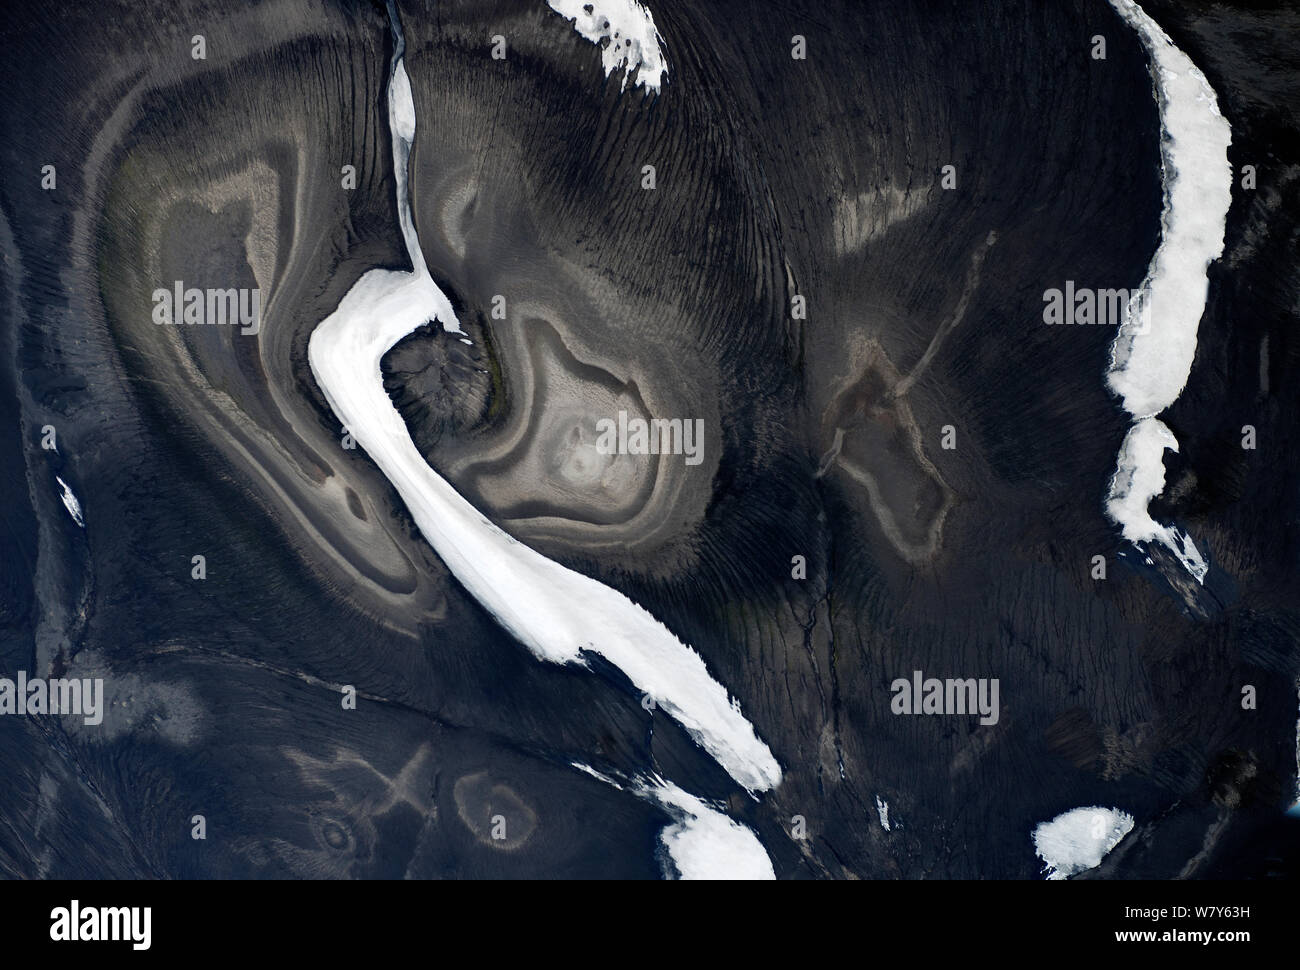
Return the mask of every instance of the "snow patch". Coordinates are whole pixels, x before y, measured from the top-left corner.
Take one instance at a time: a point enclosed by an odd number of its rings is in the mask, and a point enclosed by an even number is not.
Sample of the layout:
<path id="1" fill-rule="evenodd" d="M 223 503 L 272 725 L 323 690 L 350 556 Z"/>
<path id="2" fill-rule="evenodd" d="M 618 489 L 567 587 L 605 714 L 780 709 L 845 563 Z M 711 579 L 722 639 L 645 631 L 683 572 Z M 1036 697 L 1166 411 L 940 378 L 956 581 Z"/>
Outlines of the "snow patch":
<path id="1" fill-rule="evenodd" d="M 1207 564 L 1188 535 L 1175 527 L 1160 525 L 1148 512 L 1149 502 L 1162 492 L 1164 485 L 1163 452 L 1167 449 L 1177 453 L 1179 448 L 1178 442 L 1167 426 L 1153 416 L 1137 421 L 1128 432 L 1120 449 L 1116 472 L 1111 478 L 1106 506 L 1109 517 L 1121 526 L 1123 537 L 1141 548 L 1143 543 L 1158 542 L 1174 553 L 1197 582 L 1203 582 L 1208 569 Z"/>
<path id="2" fill-rule="evenodd" d="M 775 874 L 770 860 L 754 832 L 670 782 L 658 779 L 643 786 L 641 794 L 652 799 L 678 820 L 660 832 L 660 840 L 681 880 L 775 880 Z"/>
<path id="3" fill-rule="evenodd" d="M 547 0 L 551 9 L 573 22 L 575 30 L 588 41 L 603 46 L 602 62 L 606 78 L 622 67 L 626 72 L 619 89 L 624 90 L 633 70 L 637 72 L 637 83 L 658 93 L 667 71 L 667 59 L 662 47 L 662 40 L 649 9 L 634 0 Z"/>
<path id="4" fill-rule="evenodd" d="M 56 480 L 61 489 L 61 500 L 76 524 L 80 527 L 85 528 L 82 507 L 77 497 L 61 477 L 56 476 Z"/>
<path id="5" fill-rule="evenodd" d="M 626 785 L 580 762 L 570 762 L 571 766 L 621 791 L 630 791 L 637 796 L 657 804 L 677 820 L 660 832 L 660 841 L 671 862 L 671 867 L 665 867 L 665 877 L 686 880 L 717 879 L 742 880 L 775 880 L 774 870 L 763 846 L 751 829 L 734 821 L 701 799 L 658 777 L 636 779 Z"/>
<path id="6" fill-rule="evenodd" d="M 877 795 L 875 798 L 876 806 L 880 824 L 885 831 L 891 831 L 891 824 L 889 818 L 889 808 L 888 803 L 884 801 Z"/>
<path id="7" fill-rule="evenodd" d="M 1098 865 L 1106 854 L 1133 828 L 1134 818 L 1121 810 L 1090 806 L 1071 810 L 1037 826 L 1032 835 L 1036 853 L 1045 863 L 1044 872 L 1048 880 L 1062 880 Z"/>

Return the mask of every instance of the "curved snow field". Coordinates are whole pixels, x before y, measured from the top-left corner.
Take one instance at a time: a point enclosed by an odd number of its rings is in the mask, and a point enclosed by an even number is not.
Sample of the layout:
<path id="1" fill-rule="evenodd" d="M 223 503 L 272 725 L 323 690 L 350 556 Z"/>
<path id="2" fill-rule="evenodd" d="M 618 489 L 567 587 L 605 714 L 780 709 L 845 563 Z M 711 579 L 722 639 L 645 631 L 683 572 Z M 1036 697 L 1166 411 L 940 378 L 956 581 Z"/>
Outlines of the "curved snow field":
<path id="1" fill-rule="evenodd" d="M 683 880 L 739 880 L 762 881 L 775 880 L 774 868 L 762 844 L 752 830 L 672 783 L 658 776 L 634 779 L 626 785 L 579 762 L 572 762 L 571 766 L 621 791 L 627 791 L 657 805 L 674 818 L 676 822 L 660 831 L 660 843 L 672 866 L 665 866 L 665 875 Z"/>
<path id="2" fill-rule="evenodd" d="M 380 358 L 400 339 L 431 320 L 441 323 L 446 332 L 463 335 L 451 305 L 427 271 L 413 221 L 407 188 L 407 162 L 417 126 L 411 88 L 399 51 L 394 61 L 388 97 L 401 228 L 413 269 L 409 272 L 376 269 L 362 276 L 332 313 L 313 331 L 308 348 L 309 364 L 331 409 L 397 490 L 423 534 L 463 586 L 517 639 L 540 659 L 556 663 L 584 663 L 583 651 L 597 653 L 622 670 L 639 690 L 652 696 L 736 781 L 753 794 L 780 784 L 782 769 L 723 686 L 713 679 L 699 653 L 678 639 L 651 614 L 618 591 L 552 561 L 504 533 L 461 496 L 424 461 L 382 385 Z"/>
<path id="3" fill-rule="evenodd" d="M 1147 512 L 1149 502 L 1164 486 L 1163 451 L 1179 449 L 1174 435 L 1156 416 L 1175 402 L 1186 384 L 1195 355 L 1199 323 L 1205 309 L 1208 286 L 1207 268 L 1223 251 L 1227 213 L 1230 207 L 1232 171 L 1226 155 L 1232 132 L 1204 75 L 1134 0 L 1110 0 L 1119 15 L 1138 32 L 1149 53 L 1162 129 L 1161 151 L 1164 198 L 1161 239 L 1142 285 L 1131 297 L 1124 320 L 1112 346 L 1107 382 L 1136 420 L 1122 445 L 1106 504 L 1109 517 L 1121 527 L 1125 539 L 1135 543 L 1157 541 L 1171 551 L 1198 582 L 1203 582 L 1209 567 L 1188 536 L 1176 528 L 1157 523 Z"/>

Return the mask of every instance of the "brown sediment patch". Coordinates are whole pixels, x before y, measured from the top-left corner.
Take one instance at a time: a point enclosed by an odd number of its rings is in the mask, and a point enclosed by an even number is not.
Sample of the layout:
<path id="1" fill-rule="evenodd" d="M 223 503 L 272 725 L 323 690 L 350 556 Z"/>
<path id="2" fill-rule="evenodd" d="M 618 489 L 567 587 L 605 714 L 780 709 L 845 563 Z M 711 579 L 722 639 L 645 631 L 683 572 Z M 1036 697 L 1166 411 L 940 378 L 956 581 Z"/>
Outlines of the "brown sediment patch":
<path id="1" fill-rule="evenodd" d="M 538 817 L 535 811 L 528 805 L 506 784 L 493 780 L 487 770 L 460 777 L 453 786 L 453 794 L 459 818 L 479 841 L 494 848 L 511 851 L 521 848 L 530 839 L 538 824 Z"/>
<path id="2" fill-rule="evenodd" d="M 532 317 L 525 324 L 532 395 L 526 406 L 527 420 L 507 455 L 471 464 L 464 470 L 461 478 L 475 502 L 494 509 L 510 520 L 556 517 L 598 525 L 625 523 L 644 507 L 653 490 L 662 458 L 658 455 L 602 454 L 596 450 L 597 422 L 623 411 L 630 417 L 651 417 L 633 381 L 623 381 L 601 368 L 581 363 L 565 346 L 557 331 L 544 319 Z"/>
<path id="3" fill-rule="evenodd" d="M 512 534 L 549 554 L 600 550 L 609 554 L 660 548 L 682 538 L 682 529 L 702 520 L 721 455 L 721 424 L 709 379 L 691 374 L 700 362 L 679 365 L 653 334 L 621 333 L 587 297 L 579 280 L 563 295 L 552 289 L 568 272 L 553 272 L 551 284 L 530 286 L 529 299 L 512 306 L 509 320 L 493 326 L 494 342 L 501 349 L 504 373 L 513 386 L 511 418 L 499 436 L 444 460 L 449 480 L 474 492 Z M 701 465 L 687 466 L 682 455 L 598 455 L 594 453 L 595 422 L 603 418 L 616 419 L 621 409 L 631 417 L 703 419 L 705 441 Z M 546 254 L 554 269 L 570 270 Z"/>
<path id="4" fill-rule="evenodd" d="M 910 219 L 918 214 L 930 204 L 934 190 L 933 185 L 900 187 L 885 185 L 871 191 L 840 197 L 835 211 L 832 229 L 834 251 L 841 256 L 849 255 L 860 250 L 869 243 L 885 235 L 892 226 Z"/>
<path id="5" fill-rule="evenodd" d="M 826 447 L 820 474 L 826 474 L 834 466 L 867 491 L 869 504 L 886 538 L 901 556 L 912 563 L 931 559 L 939 549 L 944 521 L 954 496 L 924 452 L 920 429 L 905 399 L 892 395 L 900 379 L 897 371 L 876 342 L 869 342 L 866 358 L 853 380 L 837 394 L 823 416 L 822 439 Z"/>
<path id="6" fill-rule="evenodd" d="M 540 205 L 549 189 L 535 166 L 533 148 L 520 143 L 507 125 L 481 125 L 481 105 L 455 90 L 426 94 L 421 50 L 412 49 L 409 63 L 418 114 L 438 139 L 417 140 L 412 156 L 413 203 L 425 254 L 434 277 L 468 308 L 461 316 L 485 371 L 490 369 L 491 398 L 477 423 L 461 420 L 474 412 L 487 378 L 463 380 L 451 397 L 429 390 L 420 365 L 448 356 L 430 348 L 423 359 L 410 353 L 402 361 L 404 389 L 425 388 L 428 426 L 411 425 L 430 465 L 510 534 L 550 557 L 597 555 L 612 565 L 676 574 L 691 531 L 704 520 L 722 451 L 722 434 L 716 363 L 691 345 L 690 309 L 681 293 L 633 291 L 615 272 L 625 269 L 617 234 L 578 245 L 569 233 L 557 233 L 553 211 Z M 703 420 L 705 442 L 701 464 L 687 467 L 681 455 L 598 455 L 594 448 L 597 420 L 616 417 L 621 409 L 630 417 Z M 504 317 L 493 313 L 496 297 L 504 298 Z M 410 402 L 418 423 L 422 405 Z"/>
<path id="7" fill-rule="evenodd" d="M 823 412 L 821 435 L 823 456 L 818 475 L 825 475 L 834 465 L 867 491 L 870 506 L 888 542 L 907 561 L 917 563 L 933 559 L 941 546 L 944 522 L 956 498 L 924 451 L 920 428 L 905 397 L 929 366 L 948 335 L 962 322 L 980 278 L 981 265 L 998 237 L 992 230 L 973 252 L 962 293 L 952 312 L 939 326 L 920 359 L 904 377 L 875 340 L 867 340 L 858 351 L 851 375 Z"/>

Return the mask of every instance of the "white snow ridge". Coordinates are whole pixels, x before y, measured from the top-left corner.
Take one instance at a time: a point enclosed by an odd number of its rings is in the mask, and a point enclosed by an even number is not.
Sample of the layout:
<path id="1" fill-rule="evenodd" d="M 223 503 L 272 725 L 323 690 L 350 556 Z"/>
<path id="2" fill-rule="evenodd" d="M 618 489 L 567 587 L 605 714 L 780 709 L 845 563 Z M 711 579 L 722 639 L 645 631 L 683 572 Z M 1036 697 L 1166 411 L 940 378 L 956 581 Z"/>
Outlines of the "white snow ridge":
<path id="1" fill-rule="evenodd" d="M 1159 422 L 1147 422 L 1175 402 L 1185 385 L 1196 353 L 1198 323 L 1204 312 L 1208 287 L 1207 268 L 1223 251 L 1226 218 L 1231 202 L 1231 167 L 1226 156 L 1232 133 L 1206 77 L 1134 0 L 1109 0 L 1114 8 L 1139 34 L 1150 55 L 1162 128 L 1161 150 L 1164 198 L 1161 240 L 1140 290 L 1134 293 L 1112 348 L 1107 383 L 1138 422 L 1125 440 L 1107 500 L 1108 514 L 1122 528 L 1125 538 L 1136 543 L 1155 541 L 1167 547 L 1199 582 L 1203 582 L 1208 567 L 1190 539 L 1180 531 L 1157 524 L 1147 513 L 1148 502 L 1163 489 L 1162 451 L 1178 446 L 1170 430 Z"/>
<path id="2" fill-rule="evenodd" d="M 626 71 L 620 89 L 625 89 L 627 81 L 633 71 L 637 71 L 636 83 L 658 93 L 667 72 L 667 59 L 662 47 L 662 40 L 649 10 L 634 0 L 547 0 L 551 9 L 573 22 L 575 30 L 584 38 L 598 45 L 608 40 L 602 51 L 602 62 L 606 78 L 621 67 Z"/>
<path id="3" fill-rule="evenodd" d="M 614 589 L 551 560 L 523 544 L 492 523 L 425 462 L 383 386 L 380 359 L 399 340 L 431 320 L 440 322 L 447 333 L 463 335 L 451 304 L 428 272 L 413 222 L 407 188 L 407 160 L 417 124 L 407 75 L 400 58 L 393 68 L 388 101 L 396 176 L 399 219 L 413 269 L 410 273 L 378 269 L 365 273 L 309 338 L 309 365 L 330 408 L 396 489 L 426 539 L 464 587 L 513 636 L 542 661 L 585 664 L 584 653 L 597 653 L 623 671 L 640 692 L 651 695 L 659 708 L 676 720 L 734 779 L 752 793 L 779 785 L 782 770 L 724 687 L 712 677 L 700 655 L 643 608 Z"/>
<path id="4" fill-rule="evenodd" d="M 657 802 L 678 821 L 660 832 L 660 840 L 682 880 L 775 880 L 775 875 L 770 859 L 753 831 L 709 806 L 702 800 L 670 782 L 658 780 L 644 787 L 642 793 Z"/>
<path id="5" fill-rule="evenodd" d="M 1136 544 L 1156 540 L 1175 553 L 1192 576 L 1202 583 L 1209 567 L 1191 540 L 1182 530 L 1156 522 L 1148 511 L 1150 501 L 1162 492 L 1164 485 L 1163 451 L 1168 450 L 1179 452 L 1178 442 L 1167 426 L 1153 416 L 1136 421 L 1126 436 L 1120 450 L 1116 472 L 1111 479 L 1106 508 L 1111 519 L 1121 525 L 1124 538 Z"/>
<path id="6" fill-rule="evenodd" d="M 61 489 L 61 499 L 65 507 L 76 524 L 84 529 L 84 519 L 81 505 L 77 497 L 61 477 L 56 476 L 56 480 Z"/>
<path id="7" fill-rule="evenodd" d="M 1133 828 L 1134 820 L 1132 816 L 1117 809 L 1093 806 L 1074 809 L 1058 816 L 1050 822 L 1041 823 L 1035 828 L 1032 836 L 1037 855 L 1046 863 L 1044 871 L 1047 880 L 1062 880 L 1098 865 L 1106 854 Z"/>

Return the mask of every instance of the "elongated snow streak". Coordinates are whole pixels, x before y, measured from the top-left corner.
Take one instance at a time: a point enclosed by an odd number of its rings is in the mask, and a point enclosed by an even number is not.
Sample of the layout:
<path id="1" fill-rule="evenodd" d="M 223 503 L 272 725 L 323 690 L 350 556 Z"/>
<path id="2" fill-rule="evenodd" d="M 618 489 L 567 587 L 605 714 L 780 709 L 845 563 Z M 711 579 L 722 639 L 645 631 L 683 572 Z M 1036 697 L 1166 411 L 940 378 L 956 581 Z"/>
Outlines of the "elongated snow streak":
<path id="1" fill-rule="evenodd" d="M 56 480 L 61 490 L 61 499 L 66 509 L 76 524 L 85 529 L 82 507 L 77 497 L 61 477 L 56 476 Z"/>
<path id="2" fill-rule="evenodd" d="M 394 59 L 388 101 L 401 228 L 413 269 L 411 273 L 374 269 L 361 277 L 330 316 L 315 328 L 307 347 L 310 366 L 330 407 L 399 493 L 424 536 L 470 594 L 540 660 L 585 664 L 584 651 L 597 653 L 622 670 L 639 690 L 652 696 L 733 778 L 752 793 L 774 787 L 782 778 L 780 766 L 723 687 L 711 677 L 700 654 L 679 640 L 647 611 L 617 591 L 550 560 L 514 539 L 488 520 L 425 463 L 383 387 L 379 360 L 394 343 L 429 321 L 439 321 L 446 332 L 463 335 L 451 305 L 427 270 L 413 221 L 407 189 L 407 161 L 417 124 L 410 86 L 399 49 Z"/>
<path id="3" fill-rule="evenodd" d="M 598 45 L 608 40 L 602 51 L 602 62 L 606 78 L 621 67 L 626 70 L 619 90 L 624 90 L 633 69 L 637 71 L 637 84 L 658 92 L 667 72 L 667 60 L 662 47 L 662 40 L 649 9 L 634 0 L 547 0 L 551 9 L 573 22 L 575 30 L 587 40 Z"/>
<path id="4" fill-rule="evenodd" d="M 1073 809 L 1035 827 L 1032 837 L 1036 853 L 1045 862 L 1044 873 L 1047 880 L 1062 880 L 1098 865 L 1102 859 L 1134 826 L 1133 816 L 1119 810 L 1093 806 Z"/>
<path id="5" fill-rule="evenodd" d="M 880 824 L 886 832 L 891 831 L 891 825 L 889 817 L 889 807 L 888 803 L 881 799 L 879 795 L 875 796 L 876 807 Z"/>
<path id="6" fill-rule="evenodd" d="M 1296 743 L 1295 747 L 1296 755 L 1296 781 L 1295 802 L 1290 811 L 1291 814 L 1300 815 L 1300 715 L 1298 715 L 1296 727 Z M 1297 679 L 1297 693 L 1299 699 L 1300 697 L 1300 679 Z"/>
<path id="7" fill-rule="evenodd" d="M 1164 485 L 1163 453 L 1166 449 L 1179 452 L 1178 442 L 1167 426 L 1154 417 L 1145 417 L 1133 423 L 1121 446 L 1116 471 L 1110 480 L 1107 510 L 1111 519 L 1121 525 L 1124 538 L 1138 545 L 1155 539 L 1174 553 L 1198 582 L 1203 582 L 1209 568 L 1188 535 L 1177 527 L 1161 525 L 1148 512 L 1150 501 L 1162 492 Z"/>
<path id="8" fill-rule="evenodd" d="M 1137 420 L 1122 446 L 1107 498 L 1107 511 L 1128 540 L 1137 544 L 1156 541 L 1168 548 L 1199 583 L 1209 568 L 1191 540 L 1178 529 L 1157 524 L 1147 512 L 1149 501 L 1163 490 L 1163 450 L 1178 450 L 1173 434 L 1154 417 L 1173 404 L 1186 384 L 1196 351 L 1198 323 L 1204 312 L 1208 289 L 1207 266 L 1222 254 L 1227 213 L 1231 203 L 1231 168 L 1226 156 L 1232 133 L 1207 79 L 1134 0 L 1109 0 L 1114 8 L 1139 34 L 1149 53 L 1162 130 L 1161 153 L 1164 197 L 1161 240 L 1140 289 L 1133 294 L 1112 348 L 1107 383 Z"/>
<path id="9" fill-rule="evenodd" d="M 634 779 L 625 785 L 581 763 L 573 762 L 572 766 L 622 791 L 628 791 L 659 806 L 676 820 L 660 832 L 660 842 L 672 865 L 665 868 L 665 875 L 683 880 L 775 880 L 775 874 L 769 857 L 754 832 L 748 827 L 733 820 L 706 802 L 658 776 Z"/>

